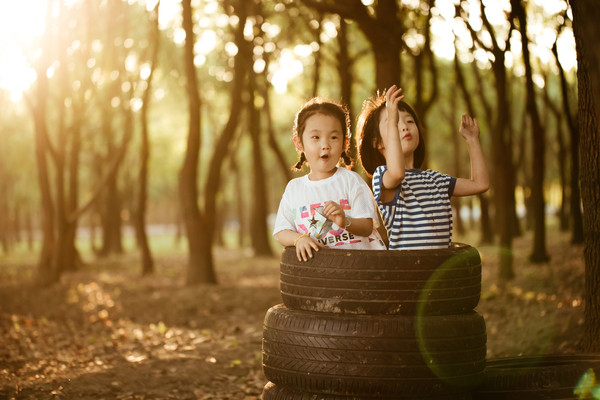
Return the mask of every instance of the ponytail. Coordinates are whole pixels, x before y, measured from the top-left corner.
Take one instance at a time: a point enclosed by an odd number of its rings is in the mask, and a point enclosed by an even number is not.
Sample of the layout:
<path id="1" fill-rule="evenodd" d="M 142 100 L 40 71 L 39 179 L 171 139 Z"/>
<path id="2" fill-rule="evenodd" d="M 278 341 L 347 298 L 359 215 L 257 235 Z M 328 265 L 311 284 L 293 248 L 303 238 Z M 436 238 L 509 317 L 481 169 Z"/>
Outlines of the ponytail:
<path id="1" fill-rule="evenodd" d="M 300 156 L 300 158 L 298 162 L 294 165 L 293 169 L 297 170 L 301 170 L 304 162 L 306 161 L 306 157 L 303 151 Z"/>
<path id="2" fill-rule="evenodd" d="M 341 157 L 344 162 L 346 166 L 351 167 L 352 167 L 353 163 L 352 159 L 347 155 L 345 151 L 344 150 L 341 154 Z"/>

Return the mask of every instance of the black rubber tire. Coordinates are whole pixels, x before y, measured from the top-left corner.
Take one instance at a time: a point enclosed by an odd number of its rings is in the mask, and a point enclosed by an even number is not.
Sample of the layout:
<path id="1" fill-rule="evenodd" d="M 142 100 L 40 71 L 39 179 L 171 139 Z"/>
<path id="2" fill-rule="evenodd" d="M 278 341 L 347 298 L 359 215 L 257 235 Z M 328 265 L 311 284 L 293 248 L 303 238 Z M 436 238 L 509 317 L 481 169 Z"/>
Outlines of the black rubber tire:
<path id="1" fill-rule="evenodd" d="M 556 400 L 589 399 L 595 398 L 589 394 L 581 397 L 573 393 L 584 374 L 591 369 L 598 375 L 600 374 L 600 354 L 576 354 L 572 355 L 554 355 L 515 357 L 495 359 L 488 362 L 486 367 L 482 384 L 473 391 L 473 400 L 525 400 L 552 399 Z"/>
<path id="2" fill-rule="evenodd" d="M 278 385 L 288 386 L 299 390 L 316 393 L 375 398 L 408 398 L 463 393 L 465 389 L 479 384 L 485 366 L 486 340 L 485 322 L 477 312 L 448 316 L 354 315 L 322 313 L 288 309 L 283 304 L 270 308 L 265 317 L 263 336 L 263 371 L 268 380 Z"/>
<path id="3" fill-rule="evenodd" d="M 471 311 L 478 305 L 481 291 L 481 260 L 477 249 L 464 244 L 456 243 L 449 248 L 428 250 L 379 251 L 322 249 L 313 254 L 313 258 L 305 262 L 298 261 L 294 247 L 288 247 L 283 251 L 280 267 L 281 291 L 283 302 L 288 308 L 322 312 L 362 314 L 440 315 L 459 314 Z"/>
<path id="4" fill-rule="evenodd" d="M 365 397 L 349 396 L 325 394 L 311 393 L 291 388 L 286 386 L 276 385 L 270 382 L 265 385 L 261 400 L 372 400 L 372 397 Z M 436 395 L 432 397 L 419 397 L 418 400 L 472 400 L 470 392 L 466 392 L 460 394 Z M 398 397 L 393 396 L 391 397 L 379 397 L 379 399 L 391 400 Z"/>

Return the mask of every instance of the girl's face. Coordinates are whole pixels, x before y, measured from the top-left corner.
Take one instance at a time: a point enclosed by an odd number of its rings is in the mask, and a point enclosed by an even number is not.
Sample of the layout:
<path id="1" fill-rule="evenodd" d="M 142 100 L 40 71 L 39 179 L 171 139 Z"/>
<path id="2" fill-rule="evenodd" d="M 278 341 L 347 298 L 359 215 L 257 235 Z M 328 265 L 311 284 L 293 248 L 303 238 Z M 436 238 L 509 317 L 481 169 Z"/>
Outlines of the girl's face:
<path id="1" fill-rule="evenodd" d="M 419 143 L 419 131 L 415 120 L 409 112 L 400 110 L 399 113 L 398 130 L 400 137 L 403 152 L 405 156 L 410 156 L 411 158 Z M 379 129 L 383 144 L 383 147 L 379 149 L 385 157 L 385 149 L 387 141 L 387 109 L 383 109 L 380 115 Z"/>
<path id="2" fill-rule="evenodd" d="M 332 116 L 319 113 L 311 116 L 306 120 L 304 132 L 303 130 L 301 141 L 295 140 L 297 149 L 303 152 L 312 172 L 308 175 L 310 180 L 319 180 L 327 178 L 331 176 L 335 173 L 337 164 L 344 149 L 344 138 L 342 126 L 339 120 Z"/>

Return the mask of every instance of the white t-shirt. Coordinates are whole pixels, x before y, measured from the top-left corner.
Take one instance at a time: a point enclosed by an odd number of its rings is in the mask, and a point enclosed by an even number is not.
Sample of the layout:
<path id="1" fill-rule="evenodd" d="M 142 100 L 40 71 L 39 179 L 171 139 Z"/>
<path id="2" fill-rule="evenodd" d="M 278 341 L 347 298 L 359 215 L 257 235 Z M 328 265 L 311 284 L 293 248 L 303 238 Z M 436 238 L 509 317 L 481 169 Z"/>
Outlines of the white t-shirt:
<path id="1" fill-rule="evenodd" d="M 288 183 L 279 206 L 274 228 L 273 235 L 283 230 L 291 230 L 300 233 L 308 233 L 313 238 L 328 248 L 386 250 L 385 245 L 376 229 L 378 223 L 377 208 L 372 194 L 369 188 L 362 178 L 356 172 L 338 167 L 336 172 L 331 177 L 316 181 L 309 180 L 308 175 L 293 179 Z M 355 218 L 373 218 L 374 229 L 371 235 L 367 237 L 357 236 L 340 227 L 321 214 L 325 201 L 335 201 L 341 205 L 348 217 Z"/>

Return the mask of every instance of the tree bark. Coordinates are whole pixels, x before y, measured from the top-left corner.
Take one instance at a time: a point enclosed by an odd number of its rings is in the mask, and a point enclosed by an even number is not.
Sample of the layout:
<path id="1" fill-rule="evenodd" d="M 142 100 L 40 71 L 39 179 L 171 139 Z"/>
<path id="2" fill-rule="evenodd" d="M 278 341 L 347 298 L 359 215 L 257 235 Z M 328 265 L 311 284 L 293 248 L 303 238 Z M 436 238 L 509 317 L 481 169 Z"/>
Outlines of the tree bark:
<path id="1" fill-rule="evenodd" d="M 571 244 L 581 244 L 584 242 L 583 229 L 583 220 L 581 208 L 581 193 L 579 185 L 580 157 L 580 136 L 578 119 L 573 114 L 570 106 L 568 85 L 564 70 L 559 60 L 557 47 L 555 42 L 552 50 L 559 70 L 559 74 L 561 85 L 561 93 L 563 110 L 569 132 L 570 144 L 570 158 L 571 162 L 570 167 L 570 211 L 572 222 L 572 235 Z"/>
<path id="2" fill-rule="evenodd" d="M 491 227 L 489 212 L 489 202 L 485 194 L 479 194 L 478 196 L 480 207 L 480 244 L 489 244 L 493 243 L 493 233 Z M 456 42 L 455 47 L 454 68 L 458 85 L 461 90 L 469 115 L 476 117 L 477 115 L 472 99 L 472 96 L 467 87 L 466 81 L 463 73 L 457 53 Z M 488 126 L 492 126 L 492 117 L 491 108 L 485 98 L 480 75 L 478 70 L 474 67 L 475 76 L 478 86 L 476 92 L 478 92 L 481 100 L 480 102 L 484 108 L 485 116 L 488 122 Z M 456 17 L 460 17 L 457 11 Z M 492 167 L 491 171 L 496 171 Z"/>
<path id="3" fill-rule="evenodd" d="M 292 173 L 277 140 L 273 120 L 273 114 L 271 110 L 270 90 L 271 85 L 267 78 L 267 74 L 269 62 L 267 55 L 265 69 L 262 75 L 262 95 L 264 99 L 264 110 L 266 114 L 268 141 L 269 146 L 273 152 L 280 169 L 284 176 L 286 182 L 292 179 Z"/>
<path id="4" fill-rule="evenodd" d="M 560 232 L 566 232 L 569 228 L 569 218 L 567 206 L 569 202 L 567 189 L 569 184 L 567 177 L 567 173 L 566 169 L 568 157 L 567 147 L 565 143 L 563 128 L 563 117 L 560 109 L 552 101 L 549 94 L 548 84 L 546 84 L 543 92 L 544 96 L 544 103 L 547 109 L 554 115 L 556 122 L 556 139 L 558 147 L 556 158 L 559 162 L 559 181 L 561 188 L 561 202 L 558 214 Z M 546 77 L 546 82 L 548 82 L 548 77 Z"/>
<path id="5" fill-rule="evenodd" d="M 317 21 L 318 25 L 313 33 L 317 44 L 320 50 L 315 53 L 313 53 L 314 57 L 313 70 L 313 74 L 312 85 L 313 85 L 311 97 L 317 97 L 319 94 L 320 72 L 321 70 L 322 46 L 323 44 L 321 38 L 321 32 L 322 16 L 319 12 Z"/>
<path id="6" fill-rule="evenodd" d="M 394 84 L 398 84 L 401 79 L 401 64 L 400 55 L 403 45 L 402 41 L 403 29 L 402 23 L 398 19 L 399 8 L 397 0 L 379 0 L 375 6 L 375 15 L 371 17 L 361 0 L 335 0 L 329 1 L 301 0 L 307 5 L 321 12 L 335 13 L 341 17 L 356 21 L 370 43 L 373 50 L 375 61 L 376 87 L 382 90 Z"/>
<path id="7" fill-rule="evenodd" d="M 269 244 L 267 223 L 268 205 L 266 194 L 266 174 L 264 168 L 262 146 L 260 134 L 261 130 L 260 123 L 260 112 L 255 105 L 256 81 L 256 75 L 251 71 L 249 71 L 248 87 L 249 99 L 247 105 L 249 112 L 249 128 L 252 144 L 252 194 L 252 204 L 251 223 L 250 227 L 251 233 L 251 242 L 255 255 L 272 255 L 272 251 Z"/>
<path id="8" fill-rule="evenodd" d="M 531 262 L 538 263 L 544 263 L 549 261 L 549 256 L 546 249 L 546 238 L 545 217 L 544 182 L 545 150 L 546 142 L 545 133 L 541 123 L 537 106 L 533 78 L 529 48 L 528 49 L 529 41 L 527 34 L 527 16 L 521 0 L 511 0 L 511 5 L 514 15 L 519 22 L 524 63 L 525 67 L 526 89 L 527 96 L 526 101 L 526 109 L 531 122 L 532 136 L 532 207 L 534 234 L 532 253 L 529 258 Z"/>
<path id="9" fill-rule="evenodd" d="M 195 38 L 193 27 L 191 0 L 182 0 L 183 27 L 186 33 L 184 57 L 184 63 L 187 81 L 186 87 L 187 91 L 189 122 L 187 144 L 183 164 L 179 173 L 179 190 L 182 214 L 188 245 L 188 262 L 185 280 L 186 285 L 193 285 L 201 283 L 217 283 L 213 268 L 211 236 L 205 227 L 198 203 L 198 174 L 201 140 L 201 115 L 200 108 L 201 104 L 194 60 L 194 48 Z"/>
<path id="10" fill-rule="evenodd" d="M 578 66 L 578 111 L 581 140 L 580 146 L 581 158 L 581 190 L 584 212 L 584 226 L 585 291 L 584 330 L 582 344 L 586 352 L 600 352 L 600 190 L 600 125 L 598 118 L 600 111 L 600 46 L 598 41 L 592 39 L 600 37 L 600 3 L 594 0 L 570 0 L 573 13 L 573 26 L 576 43 Z"/>
<path id="11" fill-rule="evenodd" d="M 469 25 L 470 30 L 474 41 L 493 54 L 492 69 L 495 81 L 495 93 L 497 109 L 492 131 L 492 160 L 494 165 L 495 215 L 496 223 L 500 241 L 498 277 L 500 281 L 506 281 L 514 278 L 512 247 L 512 241 L 514 233 L 514 201 L 515 175 L 513 161 L 513 153 L 508 129 L 509 113 L 509 108 L 507 90 L 507 72 L 504 64 L 506 48 L 499 45 L 495 32 L 486 17 L 484 4 L 480 2 L 480 9 L 484 27 L 490 35 L 492 47 L 488 48 L 481 41 L 473 28 Z M 513 27 L 511 26 L 505 43 L 509 43 Z"/>
<path id="12" fill-rule="evenodd" d="M 205 200 L 204 217 L 206 229 L 212 242 L 213 234 L 217 221 L 217 196 L 220 190 L 222 182 L 222 173 L 223 165 L 226 159 L 225 155 L 229 155 L 232 159 L 235 155 L 230 155 L 230 148 L 240 121 L 240 117 L 243 107 L 243 96 L 244 84 L 248 71 L 252 54 L 249 49 L 249 45 L 244 38 L 243 29 L 247 19 L 247 3 L 243 0 L 239 0 L 234 9 L 240 21 L 235 32 L 235 41 L 238 48 L 238 52 L 234 59 L 234 76 L 232 84 L 230 111 L 229 118 L 215 146 L 209 166 L 210 166 L 205 189 Z"/>
<path id="13" fill-rule="evenodd" d="M 150 16 L 152 27 L 149 35 L 153 45 L 149 75 L 147 79 L 147 85 L 142 98 L 142 107 L 140 111 L 141 129 L 140 166 L 138 177 L 139 186 L 137 195 L 136 210 L 134 213 L 134 223 L 142 258 L 142 275 L 149 275 L 154 273 L 154 263 L 151 252 L 148 238 L 146 230 L 146 223 L 145 219 L 147 207 L 148 177 L 148 162 L 150 155 L 150 150 L 148 126 L 148 112 L 152 89 L 152 81 L 157 62 L 160 39 L 160 34 L 158 21 L 159 15 L 160 0 L 156 4 Z"/>

